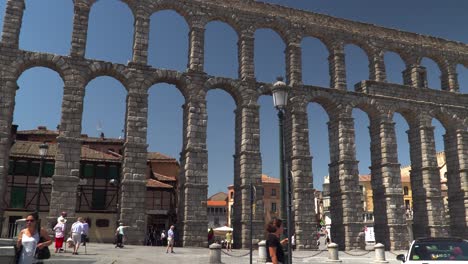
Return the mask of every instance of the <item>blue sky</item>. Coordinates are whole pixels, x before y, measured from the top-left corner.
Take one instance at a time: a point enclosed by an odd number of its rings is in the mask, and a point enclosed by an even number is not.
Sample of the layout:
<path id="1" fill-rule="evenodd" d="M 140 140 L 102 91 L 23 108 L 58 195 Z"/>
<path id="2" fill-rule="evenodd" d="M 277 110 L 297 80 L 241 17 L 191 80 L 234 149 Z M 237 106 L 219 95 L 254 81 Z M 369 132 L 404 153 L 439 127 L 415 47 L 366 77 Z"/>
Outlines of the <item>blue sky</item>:
<path id="1" fill-rule="evenodd" d="M 468 43 L 468 20 L 466 13 L 468 2 L 456 0 L 405 0 L 380 1 L 370 0 L 270 0 L 269 2 L 339 17 Z M 20 40 L 20 49 L 68 55 L 70 49 L 73 15 L 73 0 L 27 0 Z M 133 17 L 126 5 L 116 0 L 100 0 L 93 6 L 90 16 L 86 57 L 125 64 L 131 59 L 133 36 Z M 235 101 L 225 92 L 219 89 L 208 92 L 207 99 L 208 115 L 209 195 L 224 190 L 233 182 L 234 120 Z M 54 129 L 59 124 L 63 83 L 57 73 L 45 68 L 33 68 L 23 73 L 18 80 L 20 88 L 17 94 L 14 121 L 22 129 L 31 129 L 43 124 Z M 149 109 L 148 142 L 150 151 L 158 151 L 178 158 L 182 147 L 182 105 L 185 100 L 174 85 L 158 84 L 149 90 Z M 101 130 L 109 137 L 121 137 L 124 124 L 126 90 L 118 81 L 110 77 L 100 77 L 87 84 L 81 132 L 97 137 Z M 151 16 L 149 58 L 148 63 L 155 67 L 185 71 L 187 63 L 188 28 L 183 18 L 172 11 L 161 11 Z M 205 71 L 209 74 L 237 78 L 237 36 L 233 29 L 223 23 L 214 21 L 207 25 L 205 39 Z M 284 45 L 278 35 L 269 29 L 260 29 L 255 34 L 255 70 L 257 81 L 274 82 L 277 75 L 285 75 Z M 317 103 L 308 106 L 311 150 L 313 158 L 314 188 L 322 189 L 323 177 L 328 174 L 329 159 L 327 122 L 329 117 Z M 262 172 L 278 178 L 278 128 L 275 110 L 270 96 L 263 96 L 259 99 L 260 109 Z M 317 39 L 307 38 L 302 42 L 304 83 L 325 87 L 329 85 L 327 50 Z M 369 173 L 370 157 L 369 120 L 363 112 L 356 110 L 352 113 L 355 118 L 357 157 L 361 174 Z M 346 46 L 348 87 L 368 77 L 367 59 L 363 51 L 354 46 Z M 402 165 L 409 164 L 409 148 L 406 132 L 408 125 L 401 116 L 395 115 L 399 158 Z M 404 65 L 397 55 L 388 52 L 385 57 L 389 82 L 402 83 L 401 73 Z M 425 59 L 422 64 L 428 68 L 429 86 L 440 90 L 439 71 L 434 62 Z M 468 93 L 468 68 L 458 67 L 461 92 Z M 445 130 L 435 119 L 437 151 L 443 150 L 442 136 Z M 0 0 L 0 9 L 4 10 L 6 0 Z M 0 19 L 3 25 L 3 10 Z"/>

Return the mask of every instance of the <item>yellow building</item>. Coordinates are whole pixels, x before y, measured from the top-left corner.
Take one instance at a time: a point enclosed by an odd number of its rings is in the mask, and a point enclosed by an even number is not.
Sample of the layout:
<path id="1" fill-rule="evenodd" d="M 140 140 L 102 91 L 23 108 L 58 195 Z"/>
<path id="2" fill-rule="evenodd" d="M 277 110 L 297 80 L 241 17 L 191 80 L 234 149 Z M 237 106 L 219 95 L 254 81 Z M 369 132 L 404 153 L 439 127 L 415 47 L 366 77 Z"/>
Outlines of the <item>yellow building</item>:
<path id="1" fill-rule="evenodd" d="M 371 175 L 359 175 L 359 182 L 362 194 L 363 194 L 361 202 L 362 202 L 365 214 L 365 220 L 373 218 L 372 214 L 374 210 L 373 203 L 373 198 L 371 182 Z M 409 165 L 407 166 L 401 167 L 401 180 L 403 189 L 404 197 L 404 203 L 405 207 L 410 214 L 413 206 L 412 199 L 412 192 L 411 187 L 410 174 L 411 166 Z M 442 152 L 437 153 L 437 158 L 438 166 L 440 171 L 441 183 L 442 197 L 444 197 L 444 203 L 446 207 L 448 202 L 447 191 L 447 181 L 446 174 L 447 170 L 446 163 L 445 154 L 446 153 Z"/>

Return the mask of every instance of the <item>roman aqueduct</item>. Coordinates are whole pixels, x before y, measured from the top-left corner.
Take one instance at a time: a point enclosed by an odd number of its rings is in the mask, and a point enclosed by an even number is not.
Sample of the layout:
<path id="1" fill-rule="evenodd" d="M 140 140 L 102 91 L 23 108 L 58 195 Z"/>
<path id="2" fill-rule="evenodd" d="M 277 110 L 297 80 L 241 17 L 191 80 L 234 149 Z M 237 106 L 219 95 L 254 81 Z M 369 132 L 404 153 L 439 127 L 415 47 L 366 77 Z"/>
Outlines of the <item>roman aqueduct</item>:
<path id="1" fill-rule="evenodd" d="M 263 211 L 261 181 L 261 168 L 258 97 L 264 94 L 271 94 L 271 84 L 257 82 L 254 73 L 254 33 L 256 29 L 269 28 L 277 32 L 286 44 L 286 77 L 291 94 L 286 116 L 286 151 L 293 175 L 294 223 L 299 248 L 312 248 L 316 244 L 312 235 L 316 227 L 312 182 L 312 159 L 309 149 L 307 103 L 318 102 L 329 114 L 330 178 L 332 229 L 332 239 L 344 249 L 357 248 L 356 238 L 362 227 L 360 195 L 354 137 L 353 108 L 359 108 L 366 112 L 370 118 L 372 184 L 374 199 L 376 240 L 392 249 L 401 249 L 408 246 L 399 161 L 396 149 L 394 113 L 400 113 L 408 121 L 411 163 L 411 184 L 413 189 L 415 236 L 435 236 L 447 233 L 468 237 L 468 96 L 459 94 L 456 66 L 461 64 L 468 68 L 468 48 L 466 44 L 376 26 L 249 0 L 123 0 L 134 13 L 133 59 L 126 65 L 118 64 L 85 58 L 89 14 L 95 0 L 74 0 L 74 20 L 70 54 L 66 56 L 19 50 L 19 37 L 25 5 L 24 0 L 7 0 L 0 50 L 1 77 L 0 82 L 0 193 L 4 193 L 9 160 L 10 136 L 18 77 L 27 69 L 38 66 L 48 67 L 59 73 L 65 85 L 49 216 L 53 219 L 64 209 L 74 212 L 79 172 L 81 123 L 83 108 L 84 89 L 89 81 L 99 76 L 111 76 L 119 80 L 128 91 L 120 218 L 131 226 L 131 243 L 141 243 L 146 230 L 145 199 L 145 184 L 148 88 L 157 83 L 163 82 L 176 85 L 185 98 L 183 114 L 183 148 L 181 159 L 178 217 L 184 246 L 205 246 L 207 222 L 206 207 L 207 187 L 206 110 L 206 92 L 214 88 L 222 88 L 233 97 L 237 105 L 234 161 L 235 205 L 234 239 L 242 248 L 249 245 L 249 184 L 252 179 L 257 187 L 256 210 L 253 218 L 255 239 L 263 237 Z M 174 10 L 186 19 L 189 26 L 189 61 L 187 71 L 181 72 L 153 68 L 147 65 L 149 20 L 152 13 L 167 9 Z M 229 24 L 238 33 L 238 79 L 209 76 L 204 71 L 204 28 L 207 23 L 216 20 Z M 302 85 L 301 40 L 308 36 L 319 38 L 329 50 L 330 87 Z M 355 91 L 347 91 L 344 46 L 349 43 L 362 47 L 369 59 L 369 77 L 355 86 Z M 446 130 L 444 141 L 447 162 L 450 226 L 444 226 L 444 206 L 441 196 L 440 177 L 437 165 L 432 118 L 439 120 Z M 403 73 L 404 85 L 387 83 L 383 54 L 388 51 L 399 53 L 407 67 Z M 428 88 L 425 69 L 420 62 L 425 57 L 432 59 L 441 68 L 441 91 Z"/>

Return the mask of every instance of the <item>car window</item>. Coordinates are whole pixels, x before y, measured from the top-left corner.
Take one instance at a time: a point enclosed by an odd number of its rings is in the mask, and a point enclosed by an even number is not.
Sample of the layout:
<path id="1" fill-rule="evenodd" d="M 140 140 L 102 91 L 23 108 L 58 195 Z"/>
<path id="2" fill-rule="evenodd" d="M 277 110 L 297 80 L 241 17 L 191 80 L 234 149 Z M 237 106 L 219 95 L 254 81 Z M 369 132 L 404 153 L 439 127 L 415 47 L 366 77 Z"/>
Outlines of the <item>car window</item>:
<path id="1" fill-rule="evenodd" d="M 464 241 L 457 242 L 455 241 L 425 241 L 423 242 L 418 242 L 414 244 L 410 254 L 410 260 L 430 260 L 434 261 L 443 260 L 468 260 L 468 242 Z"/>

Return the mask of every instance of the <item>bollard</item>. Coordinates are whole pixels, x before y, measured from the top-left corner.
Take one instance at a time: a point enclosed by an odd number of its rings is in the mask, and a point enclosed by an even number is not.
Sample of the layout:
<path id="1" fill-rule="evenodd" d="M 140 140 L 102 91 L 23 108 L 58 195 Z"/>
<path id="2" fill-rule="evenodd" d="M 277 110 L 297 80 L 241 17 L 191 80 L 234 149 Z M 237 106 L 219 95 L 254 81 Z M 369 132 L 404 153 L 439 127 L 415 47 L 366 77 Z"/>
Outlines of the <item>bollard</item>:
<path id="1" fill-rule="evenodd" d="M 338 253 L 338 244 L 334 243 L 330 243 L 328 246 L 329 257 L 327 261 L 325 262 L 341 262 L 343 261 L 339 260 Z"/>
<path id="2" fill-rule="evenodd" d="M 221 245 L 217 244 L 218 243 L 214 243 L 209 246 L 210 252 L 210 258 L 209 263 L 212 264 L 221 264 Z"/>
<path id="3" fill-rule="evenodd" d="M 388 263 L 388 261 L 386 261 L 385 254 L 385 247 L 383 244 L 379 243 L 378 243 L 374 246 L 375 254 L 375 258 L 374 263 Z"/>
<path id="4" fill-rule="evenodd" d="M 258 258 L 257 263 L 265 263 L 267 258 L 266 246 L 266 242 L 267 241 L 263 240 L 258 243 L 259 250 L 259 254 Z"/>

